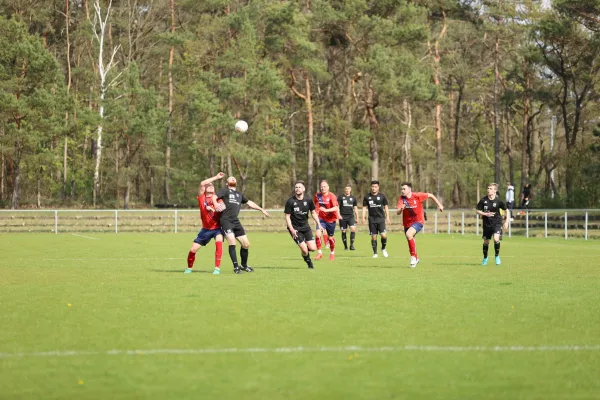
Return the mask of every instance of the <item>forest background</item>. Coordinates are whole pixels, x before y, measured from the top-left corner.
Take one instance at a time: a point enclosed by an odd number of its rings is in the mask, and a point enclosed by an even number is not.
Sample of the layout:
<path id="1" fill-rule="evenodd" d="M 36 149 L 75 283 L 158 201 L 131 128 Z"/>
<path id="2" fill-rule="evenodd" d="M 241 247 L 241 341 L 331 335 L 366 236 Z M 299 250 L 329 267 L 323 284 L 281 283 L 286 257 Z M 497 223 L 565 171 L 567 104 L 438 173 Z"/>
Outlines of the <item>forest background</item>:
<path id="1" fill-rule="evenodd" d="M 0 208 L 58 207 L 145 208 L 158 204 L 194 205 L 198 182 L 221 171 L 238 178 L 238 184 L 248 197 L 268 207 L 282 207 L 296 179 L 306 180 L 310 192 L 316 191 L 319 179 L 327 178 L 336 194 L 349 182 L 358 196 L 367 193 L 371 179 L 380 179 L 383 193 L 394 199 L 403 180 L 412 181 L 415 190 L 433 192 L 449 207 L 473 207 L 488 181 L 500 182 L 502 198 L 507 180 L 515 184 L 517 197 L 526 183 L 532 183 L 536 207 L 600 208 L 600 123 L 598 102 L 600 81 L 600 0 L 377 0 L 247 0 L 0 0 Z M 248 120 L 251 129 L 244 135 L 232 130 L 236 119 Z"/>

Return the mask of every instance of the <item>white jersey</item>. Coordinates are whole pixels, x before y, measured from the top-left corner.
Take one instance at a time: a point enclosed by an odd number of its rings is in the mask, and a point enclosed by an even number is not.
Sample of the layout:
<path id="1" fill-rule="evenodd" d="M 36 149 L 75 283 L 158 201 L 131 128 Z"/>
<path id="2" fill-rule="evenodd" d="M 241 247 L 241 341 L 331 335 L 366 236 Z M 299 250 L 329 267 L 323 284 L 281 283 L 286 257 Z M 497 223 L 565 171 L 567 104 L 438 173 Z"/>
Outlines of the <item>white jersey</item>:
<path id="1" fill-rule="evenodd" d="M 506 196 L 506 201 L 507 203 L 511 203 L 514 202 L 514 186 L 510 185 L 507 187 Z"/>

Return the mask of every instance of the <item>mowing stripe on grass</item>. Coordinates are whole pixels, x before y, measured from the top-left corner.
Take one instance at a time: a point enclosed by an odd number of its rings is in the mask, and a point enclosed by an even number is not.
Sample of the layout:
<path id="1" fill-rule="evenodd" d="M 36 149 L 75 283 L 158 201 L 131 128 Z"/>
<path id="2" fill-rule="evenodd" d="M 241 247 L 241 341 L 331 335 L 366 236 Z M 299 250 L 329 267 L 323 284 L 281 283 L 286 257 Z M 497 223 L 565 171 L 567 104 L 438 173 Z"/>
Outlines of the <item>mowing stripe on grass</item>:
<path id="1" fill-rule="evenodd" d="M 100 355 L 106 355 L 110 356 L 117 355 L 185 355 L 208 354 L 245 353 L 330 353 L 363 352 L 371 353 L 386 352 L 503 352 L 563 352 L 600 351 L 600 345 L 552 345 L 530 346 L 441 346 L 419 345 L 407 345 L 403 346 L 366 347 L 358 346 L 324 347 L 289 347 L 267 348 L 209 348 L 187 349 L 146 349 L 95 351 L 81 351 L 77 350 L 63 351 L 30 352 L 12 353 L 0 353 L 0 359 L 28 357 L 74 357 Z"/>
<path id="2" fill-rule="evenodd" d="M 72 236 L 80 237 L 93 240 L 99 240 L 99 238 L 89 237 L 90 236 L 81 235 L 73 233 L 72 232 Z"/>

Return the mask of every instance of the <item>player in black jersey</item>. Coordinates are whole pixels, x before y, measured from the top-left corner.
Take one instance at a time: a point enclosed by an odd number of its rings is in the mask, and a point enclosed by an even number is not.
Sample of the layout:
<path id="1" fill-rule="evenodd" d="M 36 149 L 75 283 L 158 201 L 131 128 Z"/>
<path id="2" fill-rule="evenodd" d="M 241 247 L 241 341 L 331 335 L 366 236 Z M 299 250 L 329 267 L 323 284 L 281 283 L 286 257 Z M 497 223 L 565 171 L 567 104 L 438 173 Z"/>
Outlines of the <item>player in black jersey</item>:
<path id="1" fill-rule="evenodd" d="M 362 222 L 366 223 L 366 213 L 368 208 L 369 231 L 371 236 L 371 242 L 374 255 L 373 258 L 377 258 L 377 235 L 381 234 L 382 253 L 384 257 L 388 257 L 386 246 L 387 242 L 386 223 L 391 224 L 389 213 L 388 202 L 387 198 L 384 194 L 379 192 L 379 181 L 373 180 L 371 183 L 371 192 L 364 197 L 363 201 Z"/>
<path id="2" fill-rule="evenodd" d="M 284 212 L 288 231 L 294 241 L 300 249 L 303 258 L 310 270 L 314 268 L 309 252 L 317 249 L 310 225 L 308 223 L 309 213 L 318 227 L 320 227 L 318 214 L 315 205 L 311 199 L 304 196 L 305 186 L 303 181 L 297 181 L 294 186 L 295 195 L 288 199 L 285 205 Z"/>
<path id="3" fill-rule="evenodd" d="M 242 204 L 246 204 L 251 208 L 261 211 L 267 217 L 271 216 L 267 212 L 255 203 L 249 200 L 241 193 L 236 190 L 237 180 L 232 176 L 227 179 L 227 187 L 221 189 L 213 199 L 215 207 L 217 203 L 217 199 L 221 199 L 226 207 L 221 216 L 220 222 L 222 230 L 229 245 L 229 254 L 234 267 L 234 273 L 239 274 L 243 271 L 252 272 L 255 270 L 247 264 L 248 258 L 248 250 L 250 243 L 246 235 L 245 230 L 238 217 Z M 241 267 L 238 263 L 236 251 L 236 239 L 239 241 L 242 247 L 240 251 L 241 263 Z"/>
<path id="4" fill-rule="evenodd" d="M 499 254 L 500 250 L 500 241 L 503 229 L 507 229 L 509 220 L 511 216 L 506 204 L 500 198 L 497 194 L 499 186 L 495 183 L 489 183 L 487 189 L 487 196 L 481 199 L 477 205 L 476 209 L 477 214 L 481 215 L 483 220 L 483 257 L 482 265 L 487 265 L 488 259 L 488 254 L 489 242 L 493 237 L 494 243 L 496 265 L 500 265 L 501 262 Z M 504 210 L 506 218 L 504 222 L 500 210 Z"/>
<path id="5" fill-rule="evenodd" d="M 338 195 L 339 213 L 339 223 L 342 234 L 342 239 L 345 249 L 348 250 L 347 235 L 347 229 L 350 228 L 350 250 L 355 250 L 354 243 L 356 232 L 356 222 L 359 218 L 358 213 L 357 201 L 356 197 L 351 194 L 351 186 L 347 185 L 344 190 L 344 194 L 339 196 Z"/>

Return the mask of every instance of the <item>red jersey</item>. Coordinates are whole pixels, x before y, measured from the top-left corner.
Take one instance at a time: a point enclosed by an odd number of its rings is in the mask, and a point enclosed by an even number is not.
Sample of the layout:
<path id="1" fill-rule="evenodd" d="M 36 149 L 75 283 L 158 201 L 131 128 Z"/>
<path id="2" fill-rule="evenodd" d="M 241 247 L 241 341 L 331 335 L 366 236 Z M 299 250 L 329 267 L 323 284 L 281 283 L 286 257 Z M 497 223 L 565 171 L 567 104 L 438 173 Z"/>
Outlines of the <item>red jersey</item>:
<path id="1" fill-rule="evenodd" d="M 212 198 L 207 198 L 205 194 L 201 196 L 197 196 L 198 203 L 200 210 L 200 215 L 202 222 L 202 226 L 204 229 L 213 230 L 220 228 L 220 221 L 221 212 L 211 211 L 206 208 L 208 206 L 214 209 L 214 206 L 212 202 Z"/>
<path id="2" fill-rule="evenodd" d="M 319 192 L 314 195 L 313 201 L 315 205 L 318 212 L 319 219 L 326 222 L 336 222 L 338 219 L 338 211 L 328 212 L 321 211 L 321 208 L 327 209 L 332 208 L 338 206 L 337 197 L 333 193 L 329 192 L 326 194 Z"/>
<path id="3" fill-rule="evenodd" d="M 409 198 L 402 196 L 398 199 L 397 208 L 401 208 L 404 203 L 405 208 L 402 213 L 403 221 L 403 226 L 408 229 L 412 224 L 417 223 L 424 224 L 424 210 L 422 204 L 422 202 L 428 199 L 428 194 L 426 193 L 412 192 L 411 197 Z"/>

